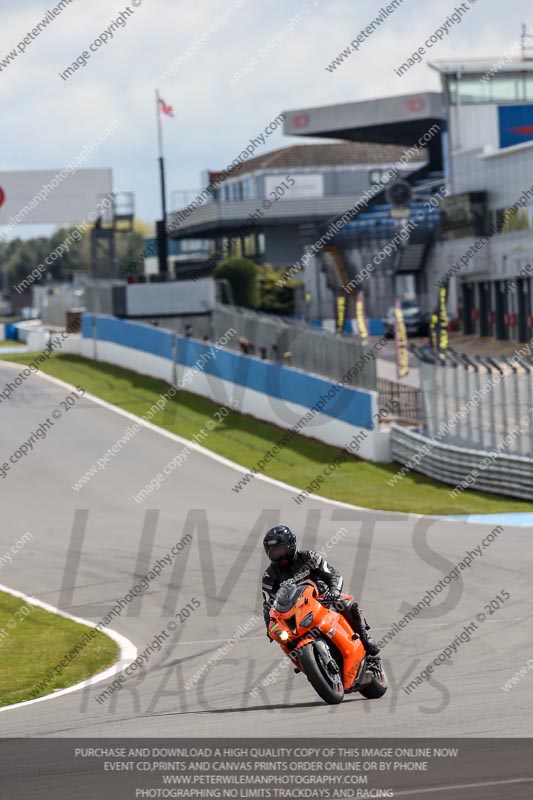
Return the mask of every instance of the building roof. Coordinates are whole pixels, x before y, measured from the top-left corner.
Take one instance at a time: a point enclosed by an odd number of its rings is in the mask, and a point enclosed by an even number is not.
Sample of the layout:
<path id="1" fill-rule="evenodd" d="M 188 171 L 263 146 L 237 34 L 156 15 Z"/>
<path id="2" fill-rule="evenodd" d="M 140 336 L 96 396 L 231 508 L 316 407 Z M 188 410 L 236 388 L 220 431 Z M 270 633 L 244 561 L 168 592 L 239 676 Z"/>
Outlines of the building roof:
<path id="1" fill-rule="evenodd" d="M 284 133 L 288 135 L 323 137 L 368 143 L 404 145 L 413 145 L 428 129 L 433 121 L 441 121 L 446 119 L 446 106 L 441 92 L 423 92 L 414 94 L 393 96 L 318 107 L 293 109 L 285 112 Z"/>
<path id="2" fill-rule="evenodd" d="M 260 170 L 294 168 L 385 164 L 396 163 L 405 153 L 405 148 L 395 145 L 354 142 L 339 142 L 323 144 L 297 144 L 279 149 L 259 156 L 244 162 L 233 173 L 232 177 Z M 424 160 L 424 151 L 420 151 Z"/>
<path id="3" fill-rule="evenodd" d="M 429 63 L 430 67 L 442 74 L 455 74 L 459 72 L 466 74 L 483 74 L 488 73 L 496 75 L 502 72 L 533 72 L 533 60 L 514 59 L 510 60 L 505 56 L 494 57 L 463 59 L 455 59 L 439 60 Z"/>

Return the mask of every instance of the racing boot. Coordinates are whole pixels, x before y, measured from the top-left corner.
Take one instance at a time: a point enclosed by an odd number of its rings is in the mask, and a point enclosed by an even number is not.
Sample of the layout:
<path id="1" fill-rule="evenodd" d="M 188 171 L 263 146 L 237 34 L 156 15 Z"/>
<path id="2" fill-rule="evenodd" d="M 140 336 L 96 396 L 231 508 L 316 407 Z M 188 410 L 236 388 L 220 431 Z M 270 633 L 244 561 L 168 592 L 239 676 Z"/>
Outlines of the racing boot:
<path id="1" fill-rule="evenodd" d="M 355 601 L 348 604 L 346 610 L 346 617 L 360 639 L 367 655 L 376 657 L 380 652 L 379 646 L 375 640 L 369 636 L 367 632 L 370 628 L 362 616 L 358 605 Z"/>

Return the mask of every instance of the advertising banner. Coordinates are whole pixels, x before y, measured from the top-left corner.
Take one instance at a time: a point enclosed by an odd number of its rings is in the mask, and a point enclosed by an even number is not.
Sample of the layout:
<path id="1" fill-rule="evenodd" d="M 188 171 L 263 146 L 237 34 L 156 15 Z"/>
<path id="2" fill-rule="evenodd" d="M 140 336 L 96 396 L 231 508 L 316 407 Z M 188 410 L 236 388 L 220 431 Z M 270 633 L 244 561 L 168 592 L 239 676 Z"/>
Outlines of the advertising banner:
<path id="1" fill-rule="evenodd" d="M 337 296 L 336 301 L 335 309 L 336 315 L 336 332 L 339 337 L 343 333 L 345 325 L 346 320 L 347 302 L 347 298 L 344 292 L 340 291 Z"/>
<path id="2" fill-rule="evenodd" d="M 360 337 L 365 341 L 368 339 L 369 333 L 368 323 L 365 310 L 365 300 L 363 292 L 358 292 L 356 300 L 356 317 L 357 329 Z"/>
<path id="3" fill-rule="evenodd" d="M 444 359 L 446 356 L 449 344 L 448 324 L 447 303 L 447 287 L 443 287 L 439 289 L 439 308 L 438 331 L 438 346 L 439 356 Z"/>
<path id="4" fill-rule="evenodd" d="M 408 338 L 400 299 L 395 302 L 395 322 L 394 326 L 396 351 L 396 357 L 397 375 L 398 379 L 406 377 L 409 372 L 409 357 Z"/>

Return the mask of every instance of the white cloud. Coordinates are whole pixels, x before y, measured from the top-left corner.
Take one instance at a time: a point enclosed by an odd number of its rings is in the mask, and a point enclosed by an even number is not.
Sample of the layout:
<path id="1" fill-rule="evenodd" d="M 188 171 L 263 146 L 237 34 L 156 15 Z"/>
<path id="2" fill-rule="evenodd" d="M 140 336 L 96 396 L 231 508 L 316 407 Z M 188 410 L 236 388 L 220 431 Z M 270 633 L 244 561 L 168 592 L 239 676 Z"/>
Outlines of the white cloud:
<path id="1" fill-rule="evenodd" d="M 75 0 L 9 67 L 0 72 L 0 102 L 2 106 L 2 147 L 0 165 L 3 169 L 52 168 L 63 166 L 114 117 L 120 119 L 121 127 L 91 159 L 90 166 L 113 166 L 116 186 L 135 191 L 138 215 L 150 221 L 159 213 L 154 100 L 155 86 L 175 111 L 175 120 L 165 126 L 169 190 L 198 188 L 202 169 L 223 167 L 233 159 L 243 145 L 283 109 L 326 104 L 439 88 L 438 76 L 423 63 L 411 69 L 403 79 L 394 75 L 394 70 L 438 27 L 460 2 L 430 4 L 423 0 L 407 0 L 351 58 L 332 74 L 324 68 L 379 12 L 381 5 L 369 0 L 306 0 L 311 9 L 300 24 L 234 88 L 227 80 L 275 36 L 302 7 L 305 0 L 271 0 L 267 5 L 248 0 L 167 80 L 160 75 L 236 1 L 230 0 L 144 0 L 123 28 L 65 83 L 58 75 L 106 28 L 128 4 L 115 0 L 93 0 L 89 5 Z M 518 0 L 508 0 L 504 7 L 495 0 L 480 0 L 431 54 L 431 58 L 503 55 L 519 36 L 522 7 Z M 45 0 L 3 10 L 1 60 L 55 3 Z M 267 150 L 290 142 L 278 133 L 268 141 Z"/>

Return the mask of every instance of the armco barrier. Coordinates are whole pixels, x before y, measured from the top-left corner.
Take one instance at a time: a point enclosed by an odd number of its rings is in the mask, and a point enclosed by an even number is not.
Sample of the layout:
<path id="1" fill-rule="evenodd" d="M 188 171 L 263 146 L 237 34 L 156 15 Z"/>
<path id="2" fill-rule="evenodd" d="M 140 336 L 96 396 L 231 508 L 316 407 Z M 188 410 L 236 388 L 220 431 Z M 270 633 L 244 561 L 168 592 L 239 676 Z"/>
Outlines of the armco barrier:
<path id="1" fill-rule="evenodd" d="M 388 433 L 377 426 L 378 412 L 378 396 L 376 392 L 357 389 L 289 367 L 276 364 L 182 336 L 151 326 L 97 315 L 83 315 L 80 355 L 125 367 L 140 373 L 153 376 L 222 405 L 231 405 L 241 412 L 288 429 L 296 425 L 307 415 L 307 421 L 299 429 L 300 434 L 337 447 L 345 447 L 359 433 L 357 455 L 371 461 L 390 461 Z M 237 336 L 237 331 L 227 331 L 226 336 Z M 309 414 L 315 405 L 319 410 Z"/>
<path id="2" fill-rule="evenodd" d="M 503 495 L 507 495 L 533 501 L 533 460 L 523 457 L 492 453 L 487 451 L 473 450 L 441 443 L 392 422 L 391 427 L 391 452 L 393 460 L 415 471 L 456 487 L 461 487 L 464 481 L 467 488 Z"/>

